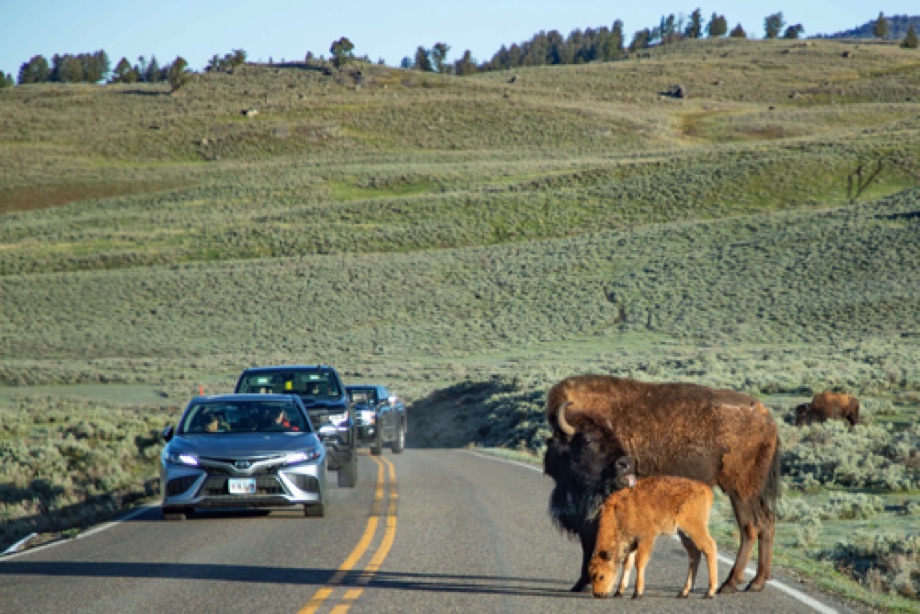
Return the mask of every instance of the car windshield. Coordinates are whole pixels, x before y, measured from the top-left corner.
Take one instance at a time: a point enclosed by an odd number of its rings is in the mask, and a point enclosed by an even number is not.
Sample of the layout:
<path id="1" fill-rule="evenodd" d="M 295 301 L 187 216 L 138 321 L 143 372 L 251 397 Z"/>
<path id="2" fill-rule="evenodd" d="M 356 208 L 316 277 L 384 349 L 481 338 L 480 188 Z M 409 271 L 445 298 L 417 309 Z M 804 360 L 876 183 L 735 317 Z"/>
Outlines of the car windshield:
<path id="1" fill-rule="evenodd" d="M 296 370 L 261 371 L 242 376 L 237 393 L 259 393 L 296 394 L 302 397 L 311 397 L 315 399 L 334 399 L 340 397 L 341 393 L 334 374 L 329 369 L 304 369 Z"/>
<path id="2" fill-rule="evenodd" d="M 267 432 L 310 432 L 309 424 L 292 400 L 268 401 L 244 401 L 195 403 L 184 415 L 178 431 L 183 434 L 209 434 Z"/>
<path id="3" fill-rule="evenodd" d="M 370 388 L 353 388 L 349 387 L 347 390 L 349 401 L 356 404 L 363 403 L 372 403 L 376 402 L 374 390 Z"/>

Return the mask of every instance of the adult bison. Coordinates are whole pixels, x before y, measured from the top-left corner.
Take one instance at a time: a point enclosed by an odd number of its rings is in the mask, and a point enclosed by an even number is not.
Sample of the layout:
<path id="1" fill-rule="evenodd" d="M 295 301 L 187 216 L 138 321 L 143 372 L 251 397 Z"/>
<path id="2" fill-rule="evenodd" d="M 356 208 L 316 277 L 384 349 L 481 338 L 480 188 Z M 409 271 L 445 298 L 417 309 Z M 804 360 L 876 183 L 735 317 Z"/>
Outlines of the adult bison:
<path id="1" fill-rule="evenodd" d="M 819 422 L 823 422 L 830 419 L 839 419 L 848 421 L 852 427 L 859 422 L 859 400 L 851 395 L 829 391 L 825 391 L 815 395 L 810 403 L 797 406 L 795 412 L 795 422 L 797 426 Z"/>
<path id="2" fill-rule="evenodd" d="M 761 591 L 770 574 L 775 523 L 775 509 L 781 486 L 778 428 L 769 410 L 757 400 L 745 394 L 684 383 L 646 383 L 630 379 L 599 375 L 583 375 L 566 378 L 549 389 L 546 411 L 554 435 L 548 439 L 543 471 L 555 481 L 549 504 L 550 515 L 558 527 L 580 538 L 583 552 L 581 574 L 572 591 L 582 591 L 590 582 L 588 567 L 597 539 L 598 510 L 609 493 L 627 484 L 624 475 L 633 471 L 628 462 L 634 462 L 636 476 L 671 475 L 692 478 L 720 488 L 729 496 L 742 539 L 732 570 L 718 591 L 723 594 L 737 591 L 756 539 L 759 545 L 757 572 L 746 590 Z"/>

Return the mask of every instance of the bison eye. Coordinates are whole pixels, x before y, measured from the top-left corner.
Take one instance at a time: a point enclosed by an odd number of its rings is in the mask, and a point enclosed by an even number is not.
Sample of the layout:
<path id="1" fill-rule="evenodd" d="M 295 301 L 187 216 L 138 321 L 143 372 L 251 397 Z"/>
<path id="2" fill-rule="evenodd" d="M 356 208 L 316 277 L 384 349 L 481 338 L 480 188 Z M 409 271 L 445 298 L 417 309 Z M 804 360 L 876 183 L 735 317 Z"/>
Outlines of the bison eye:
<path id="1" fill-rule="evenodd" d="M 599 552 L 598 555 L 602 560 L 609 561 L 612 559 L 611 553 L 608 551 L 604 550 Z"/>

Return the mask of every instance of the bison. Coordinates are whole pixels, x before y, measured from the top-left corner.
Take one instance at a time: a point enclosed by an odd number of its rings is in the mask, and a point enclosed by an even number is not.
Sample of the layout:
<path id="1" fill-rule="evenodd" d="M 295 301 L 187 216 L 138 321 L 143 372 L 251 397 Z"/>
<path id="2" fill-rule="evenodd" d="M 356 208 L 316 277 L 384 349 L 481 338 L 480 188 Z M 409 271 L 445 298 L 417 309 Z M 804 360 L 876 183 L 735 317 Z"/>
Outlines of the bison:
<path id="1" fill-rule="evenodd" d="M 799 426 L 819 422 L 823 422 L 830 419 L 839 419 L 848 421 L 852 427 L 859 422 L 859 399 L 847 394 L 825 391 L 815 395 L 810 403 L 800 405 L 795 408 L 795 424 Z"/>
<path id="2" fill-rule="evenodd" d="M 557 527 L 580 538 L 582 549 L 581 573 L 571 591 L 583 591 L 590 581 L 588 566 L 596 544 L 599 507 L 610 493 L 625 486 L 623 456 L 633 460 L 637 477 L 671 475 L 699 480 L 711 486 L 718 486 L 729 496 L 740 531 L 740 546 L 731 572 L 718 591 L 723 594 L 737 591 L 756 541 L 759 545 L 757 572 L 745 590 L 760 591 L 770 577 L 776 506 L 780 491 L 780 442 L 776 422 L 768 409 L 756 399 L 742 393 L 685 383 L 649 383 L 603 375 L 576 375 L 554 384 L 547 396 L 546 414 L 553 431 L 544 453 L 544 472 L 556 482 L 550 496 L 549 513 Z"/>
<path id="3" fill-rule="evenodd" d="M 588 567 L 595 597 L 605 597 L 611 593 L 618 568 L 622 566 L 621 580 L 615 596 L 620 597 L 626 589 L 632 567 L 637 565 L 637 575 L 633 599 L 640 599 L 644 593 L 645 568 L 650 558 L 656 537 L 662 534 L 672 534 L 677 531 L 689 557 L 689 568 L 686 582 L 678 597 L 687 597 L 692 590 L 701 558 L 701 552 L 705 554 L 708 567 L 709 587 L 705 596 L 710 599 L 714 596 L 717 584 L 717 547 L 707 528 L 713 500 L 712 489 L 698 481 L 670 476 L 659 476 L 639 479 L 634 487 L 616 491 L 606 499 L 600 511 L 597 545 Z"/>

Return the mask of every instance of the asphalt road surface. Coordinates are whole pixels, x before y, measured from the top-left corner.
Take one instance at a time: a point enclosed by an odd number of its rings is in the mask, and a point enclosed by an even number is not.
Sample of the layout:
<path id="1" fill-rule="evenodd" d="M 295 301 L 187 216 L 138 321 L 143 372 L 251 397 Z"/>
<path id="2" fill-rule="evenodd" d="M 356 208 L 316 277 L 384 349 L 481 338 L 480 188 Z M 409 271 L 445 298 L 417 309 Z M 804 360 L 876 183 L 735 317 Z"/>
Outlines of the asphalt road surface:
<path id="1" fill-rule="evenodd" d="M 361 456 L 357 488 L 337 488 L 332 474 L 331 504 L 325 519 L 305 518 L 300 508 L 265 511 L 239 510 L 196 513 L 186 521 L 163 522 L 158 508 L 144 509 L 119 522 L 103 525 L 74 539 L 0 557 L 0 612 L 268 612 L 439 613 L 656 611 L 661 612 L 852 612 L 845 604 L 777 575 L 762 593 L 740 593 L 703 600 L 708 580 L 705 563 L 701 565 L 696 586 L 688 599 L 675 599 L 686 577 L 687 556 L 676 538 L 660 536 L 647 573 L 644 599 L 594 599 L 589 592 L 574 594 L 568 591 L 577 576 L 581 548 L 554 528 L 545 512 L 552 482 L 537 468 L 456 449 L 407 449 L 402 455 Z M 720 551 L 719 584 L 727 576 L 735 551 Z"/>

